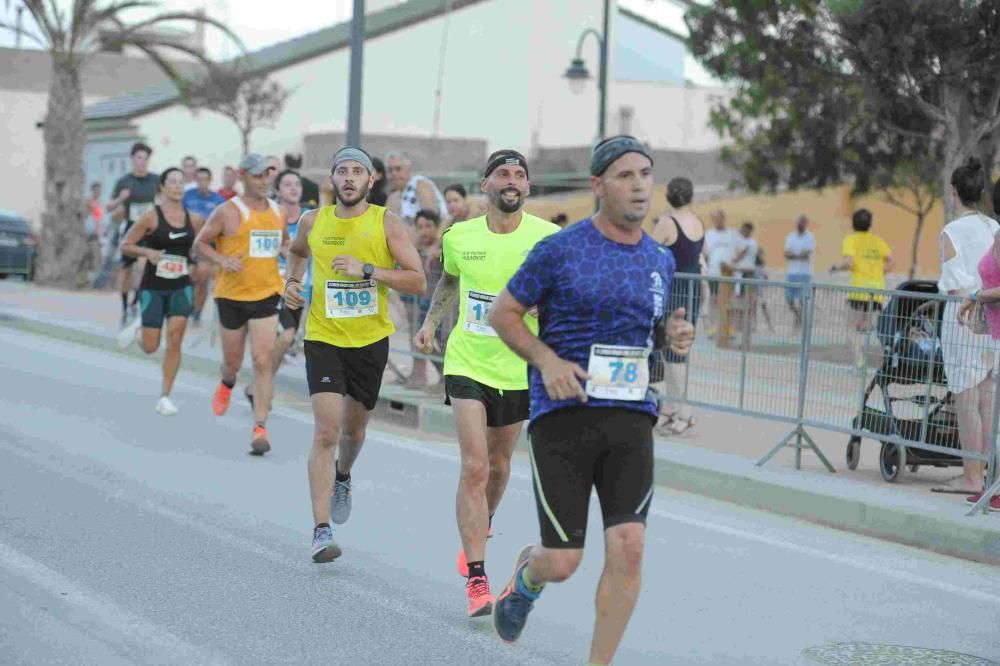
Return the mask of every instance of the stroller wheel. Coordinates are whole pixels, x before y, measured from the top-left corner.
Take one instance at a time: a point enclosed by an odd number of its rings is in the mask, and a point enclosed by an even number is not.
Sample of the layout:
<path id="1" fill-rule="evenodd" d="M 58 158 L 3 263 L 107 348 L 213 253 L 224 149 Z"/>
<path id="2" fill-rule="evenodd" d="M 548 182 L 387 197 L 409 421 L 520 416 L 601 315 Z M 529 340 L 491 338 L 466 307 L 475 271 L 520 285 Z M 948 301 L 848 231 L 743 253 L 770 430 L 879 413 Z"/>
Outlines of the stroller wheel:
<path id="1" fill-rule="evenodd" d="M 847 445 L 845 458 L 847 467 L 850 470 L 855 470 L 858 466 L 860 458 L 860 450 L 861 438 L 855 436 L 850 439 Z"/>
<path id="2" fill-rule="evenodd" d="M 906 448 L 901 446 L 883 441 L 880 455 L 880 470 L 884 479 L 888 482 L 896 482 L 901 477 L 906 466 Z"/>

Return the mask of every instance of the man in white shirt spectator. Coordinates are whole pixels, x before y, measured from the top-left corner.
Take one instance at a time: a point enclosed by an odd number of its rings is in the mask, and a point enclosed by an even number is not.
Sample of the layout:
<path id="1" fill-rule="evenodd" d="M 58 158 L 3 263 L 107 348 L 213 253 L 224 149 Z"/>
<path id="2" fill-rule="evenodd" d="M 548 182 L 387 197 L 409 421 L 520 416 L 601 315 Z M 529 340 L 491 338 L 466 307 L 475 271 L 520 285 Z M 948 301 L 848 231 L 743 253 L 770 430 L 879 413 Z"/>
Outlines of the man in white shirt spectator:
<path id="1" fill-rule="evenodd" d="M 785 242 L 786 274 L 786 282 L 808 285 L 812 281 L 813 269 L 813 257 L 816 247 L 816 238 L 808 229 L 809 221 L 805 215 L 801 215 L 796 222 L 796 230 L 788 235 Z M 793 314 L 795 327 L 801 327 L 803 320 L 803 312 L 804 288 L 795 286 L 790 286 L 785 289 L 786 301 Z"/>
<path id="2" fill-rule="evenodd" d="M 707 267 L 706 275 L 711 278 L 716 278 L 722 276 L 722 267 L 729 264 L 732 260 L 735 251 L 736 235 L 732 230 L 726 227 L 725 213 L 721 210 L 716 210 L 711 213 L 712 228 L 706 231 L 703 253 Z M 710 321 L 709 334 L 713 335 L 718 322 L 718 299 L 719 281 L 710 279 L 709 284 L 710 297 L 709 302 L 709 317 Z"/>

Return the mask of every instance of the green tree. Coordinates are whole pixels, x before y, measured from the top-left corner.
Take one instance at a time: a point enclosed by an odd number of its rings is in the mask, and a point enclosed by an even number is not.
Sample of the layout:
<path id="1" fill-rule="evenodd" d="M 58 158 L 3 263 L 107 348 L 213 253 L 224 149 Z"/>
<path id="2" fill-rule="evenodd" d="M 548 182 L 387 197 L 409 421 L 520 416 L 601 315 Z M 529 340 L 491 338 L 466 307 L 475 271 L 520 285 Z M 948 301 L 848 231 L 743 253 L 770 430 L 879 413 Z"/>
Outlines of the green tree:
<path id="1" fill-rule="evenodd" d="M 180 81 L 179 73 L 166 57 L 169 52 L 182 52 L 211 66 L 202 53 L 156 31 L 163 24 L 189 23 L 213 25 L 238 43 L 239 41 L 226 26 L 200 13 L 186 12 L 161 12 L 159 3 L 151 0 L 75 0 L 69 8 L 49 0 L 25 0 L 21 3 L 30 20 L 22 31 L 10 17 L 15 6 L 8 0 L 5 4 L 5 17 L 0 20 L 0 30 L 19 32 L 23 38 L 48 51 L 52 61 L 52 72 L 43 129 L 44 151 L 44 196 L 38 278 L 41 282 L 68 287 L 76 286 L 75 275 L 85 249 L 83 236 L 84 184 L 83 155 L 86 137 L 82 97 L 81 72 L 89 57 L 103 49 L 130 47 L 137 49 L 162 68 L 171 79 Z M 126 17 L 137 10 L 147 18 L 129 21 Z"/>
<path id="2" fill-rule="evenodd" d="M 947 194 L 951 171 L 971 155 L 986 152 L 982 144 L 1000 125 L 1000 53 L 1000 0 L 943 3 L 934 0 L 802 0 L 720 0 L 710 5 L 686 3 L 691 52 L 712 72 L 735 87 L 732 101 L 714 110 L 711 122 L 732 143 L 724 156 L 740 168 L 748 189 L 774 191 L 780 187 L 818 187 L 850 180 L 857 192 L 868 191 L 876 178 L 901 170 L 898 180 L 912 180 L 905 172 L 925 174 L 927 165 L 937 159 L 937 189 Z M 946 217 L 952 213 L 951 197 L 945 195 Z M 907 140 L 900 151 L 899 139 Z"/>
<path id="3" fill-rule="evenodd" d="M 185 84 L 182 90 L 186 102 L 192 109 L 206 109 L 224 116 L 235 124 L 240 134 L 242 154 L 248 153 L 252 134 L 258 127 L 270 127 L 278 120 L 292 91 L 264 76 L 247 71 L 238 64 L 214 68 L 205 76 Z"/>

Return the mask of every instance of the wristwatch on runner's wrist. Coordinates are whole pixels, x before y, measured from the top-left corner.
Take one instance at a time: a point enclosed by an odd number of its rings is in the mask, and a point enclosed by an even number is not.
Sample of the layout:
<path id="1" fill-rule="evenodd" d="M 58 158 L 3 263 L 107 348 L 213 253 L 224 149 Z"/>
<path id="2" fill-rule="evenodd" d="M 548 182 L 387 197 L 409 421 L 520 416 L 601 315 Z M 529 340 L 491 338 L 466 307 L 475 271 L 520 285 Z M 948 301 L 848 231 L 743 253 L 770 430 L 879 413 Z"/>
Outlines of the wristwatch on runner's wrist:
<path id="1" fill-rule="evenodd" d="M 365 263 L 362 268 L 363 274 L 363 279 L 367 280 L 371 279 L 375 269 L 374 265 L 370 263 Z"/>

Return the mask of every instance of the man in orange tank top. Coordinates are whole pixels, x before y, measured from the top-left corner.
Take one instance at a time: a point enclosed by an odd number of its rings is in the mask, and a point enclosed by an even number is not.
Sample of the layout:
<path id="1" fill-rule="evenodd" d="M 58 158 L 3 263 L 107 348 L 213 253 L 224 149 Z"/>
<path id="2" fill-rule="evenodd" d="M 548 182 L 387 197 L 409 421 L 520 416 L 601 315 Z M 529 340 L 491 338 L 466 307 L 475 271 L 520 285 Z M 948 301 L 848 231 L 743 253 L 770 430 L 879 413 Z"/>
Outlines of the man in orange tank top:
<path id="1" fill-rule="evenodd" d="M 343 148 L 334 157 L 331 177 L 336 204 L 304 213 L 289 251 L 284 303 L 292 311 L 303 307 L 302 286 L 307 264 L 312 259 L 313 291 L 309 306 L 305 347 L 306 369 L 315 423 L 313 446 L 307 463 L 314 519 L 312 554 L 313 562 L 331 562 L 342 554 L 334 540 L 331 524 L 343 524 L 351 512 L 351 469 L 363 445 L 370 413 L 375 407 L 388 357 L 388 340 L 394 329 L 387 308 L 387 288 L 413 294 L 423 293 L 427 287 L 421 260 L 401 218 L 367 201 L 374 169 L 370 156 L 359 148 Z"/>
<path id="2" fill-rule="evenodd" d="M 251 454 L 262 455 L 271 449 L 266 424 L 273 392 L 272 355 L 278 328 L 278 305 L 282 284 L 278 269 L 279 249 L 289 239 L 286 224 L 275 203 L 267 197 L 274 168 L 261 154 L 251 153 L 241 159 L 239 167 L 244 194 L 216 207 L 198 236 L 196 246 L 198 255 L 217 266 L 215 294 L 222 334 L 223 357 L 221 382 L 212 400 L 212 409 L 217 416 L 223 415 L 227 410 L 245 352 L 246 339 L 249 333 L 255 385 L 254 415 L 255 419 L 251 444 Z"/>

